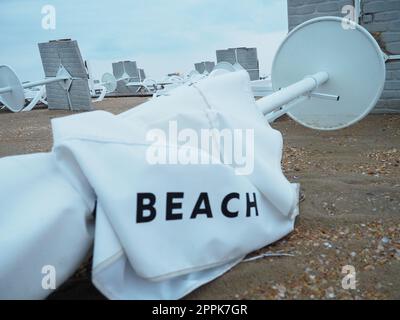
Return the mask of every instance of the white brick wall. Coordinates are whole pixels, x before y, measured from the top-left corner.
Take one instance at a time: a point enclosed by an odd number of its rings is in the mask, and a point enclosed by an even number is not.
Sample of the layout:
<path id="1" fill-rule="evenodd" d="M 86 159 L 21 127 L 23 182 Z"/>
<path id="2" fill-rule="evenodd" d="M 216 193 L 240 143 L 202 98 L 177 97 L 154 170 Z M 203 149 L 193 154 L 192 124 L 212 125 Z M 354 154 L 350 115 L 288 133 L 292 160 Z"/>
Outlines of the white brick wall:
<path id="1" fill-rule="evenodd" d="M 400 54 L 400 0 L 361 0 L 361 19 L 360 23 L 373 35 L 380 45 L 383 51 L 388 54 Z M 341 9 L 346 5 L 354 5 L 354 0 L 288 0 L 288 6 L 289 30 L 292 30 L 295 26 L 312 18 L 323 16 L 343 16 Z M 376 112 L 400 112 L 400 61 L 387 62 L 387 78 L 384 91 L 375 111 Z"/>

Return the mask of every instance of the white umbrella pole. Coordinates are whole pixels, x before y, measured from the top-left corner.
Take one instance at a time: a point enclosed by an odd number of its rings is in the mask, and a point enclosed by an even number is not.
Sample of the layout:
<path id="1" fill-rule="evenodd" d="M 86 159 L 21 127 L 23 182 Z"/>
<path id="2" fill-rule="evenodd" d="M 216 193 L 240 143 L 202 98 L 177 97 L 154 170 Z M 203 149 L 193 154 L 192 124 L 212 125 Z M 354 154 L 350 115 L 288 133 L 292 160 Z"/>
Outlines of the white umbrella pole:
<path id="1" fill-rule="evenodd" d="M 272 94 L 257 101 L 257 105 L 263 113 L 265 115 L 269 114 L 279 108 L 308 93 L 309 93 L 327 81 L 328 81 L 329 77 L 328 72 L 319 72 L 312 75 L 306 77 L 302 80 L 299 81 Z M 291 104 L 291 107 L 295 105 L 296 104 Z"/>

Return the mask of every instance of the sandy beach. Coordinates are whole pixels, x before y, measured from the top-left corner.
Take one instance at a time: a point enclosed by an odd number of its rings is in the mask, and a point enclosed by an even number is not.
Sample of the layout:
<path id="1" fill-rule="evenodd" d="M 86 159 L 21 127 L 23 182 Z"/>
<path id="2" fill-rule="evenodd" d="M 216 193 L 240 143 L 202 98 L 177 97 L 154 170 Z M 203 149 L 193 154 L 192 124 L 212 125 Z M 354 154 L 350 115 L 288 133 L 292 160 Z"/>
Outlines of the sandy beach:
<path id="1" fill-rule="evenodd" d="M 284 148 L 283 169 L 289 181 L 301 183 L 302 200 L 300 216 L 297 220 L 295 231 L 284 239 L 258 252 L 286 252 L 294 256 L 267 258 L 253 262 L 242 263 L 223 276 L 191 293 L 187 299 L 400 299 L 400 115 L 372 115 L 350 128 L 333 132 L 314 131 L 300 126 L 286 116 L 272 125 L 284 135 Z M 69 115 L 73 112 L 42 109 L 35 109 L 31 112 L 14 114 L 4 110 L 0 111 L 0 157 L 12 155 L 50 151 L 52 144 L 52 139 L 50 122 L 52 118 Z M 104 298 L 90 282 L 90 258 L 72 278 L 49 298 L 53 299 L 100 299 Z M 143 102 L 147 98 L 110 98 L 95 104 L 96 108 L 117 114 Z M 342 268 L 347 265 L 355 266 L 357 285 L 355 290 L 342 289 Z"/>

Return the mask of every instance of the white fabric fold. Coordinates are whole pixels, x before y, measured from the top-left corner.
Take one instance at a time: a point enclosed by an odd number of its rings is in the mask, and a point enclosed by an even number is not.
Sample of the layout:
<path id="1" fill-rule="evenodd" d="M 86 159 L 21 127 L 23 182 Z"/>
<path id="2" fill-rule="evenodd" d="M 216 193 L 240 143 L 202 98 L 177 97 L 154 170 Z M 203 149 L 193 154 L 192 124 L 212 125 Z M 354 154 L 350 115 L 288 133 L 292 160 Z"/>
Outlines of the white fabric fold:
<path id="1" fill-rule="evenodd" d="M 42 282 L 46 274 L 46 266 L 54 267 L 56 274 L 56 286 L 60 285 L 74 273 L 89 251 L 93 237 L 93 217 L 94 199 L 85 198 L 83 194 L 73 187 L 56 165 L 55 155 L 51 153 L 2 158 L 0 164 L 0 299 L 35 299 L 44 298 L 52 292 L 51 287 L 42 286 Z"/>
<path id="2" fill-rule="evenodd" d="M 90 246 L 92 237 L 91 228 L 95 226 L 92 280 L 98 289 L 110 299 L 177 299 L 228 271 L 248 254 L 280 239 L 293 230 L 295 217 L 298 213 L 298 185 L 290 184 L 281 171 L 282 135 L 265 122 L 254 101 L 246 72 L 236 72 L 219 77 L 206 79 L 192 86 L 180 86 L 169 96 L 161 96 L 118 116 L 102 111 L 93 112 L 52 120 L 54 147 L 51 154 L 4 158 L 0 160 L 0 297 L 16 297 L 39 298 L 46 295 L 40 287 L 40 264 L 55 264 L 62 275 L 60 282 L 64 281 L 76 268 Z M 151 164 L 146 156 L 151 144 L 146 138 L 150 130 L 158 129 L 168 133 L 171 122 L 175 122 L 180 129 L 190 128 L 199 134 L 202 129 L 254 130 L 254 169 L 249 175 L 237 175 L 234 164 Z M 149 222 L 138 222 L 139 194 L 154 194 L 156 216 Z M 183 193 L 174 212 L 180 219 L 166 220 L 166 203 L 170 193 Z M 192 215 L 200 194 L 207 194 L 213 217 L 204 214 Z M 230 212 L 238 212 L 237 217 L 228 217 L 221 212 L 224 198 L 233 193 L 240 195 L 228 203 Z M 15 268 L 23 273 L 24 282 L 9 278 Z M 178 151 L 178 146 L 167 142 L 166 151 Z M 97 200 L 95 224 L 89 217 Z M 257 210 L 249 205 L 250 198 L 257 201 Z M 200 145 L 199 154 L 208 153 Z M 30 224 L 25 223 L 25 217 L 29 217 Z"/>

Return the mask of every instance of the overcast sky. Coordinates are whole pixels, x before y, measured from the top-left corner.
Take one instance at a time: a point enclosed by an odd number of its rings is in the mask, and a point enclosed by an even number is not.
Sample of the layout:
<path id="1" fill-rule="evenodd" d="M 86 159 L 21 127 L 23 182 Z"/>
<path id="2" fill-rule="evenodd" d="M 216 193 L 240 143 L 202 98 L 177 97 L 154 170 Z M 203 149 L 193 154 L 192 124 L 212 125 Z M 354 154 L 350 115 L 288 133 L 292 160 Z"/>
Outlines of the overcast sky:
<path id="1" fill-rule="evenodd" d="M 215 61 L 215 50 L 240 46 L 257 47 L 261 70 L 261 74 L 268 74 L 275 51 L 287 32 L 287 0 L 281 0 L 96 0 L 0 0 L 0 64 L 7 64 L 13 67 L 23 80 L 34 80 L 43 76 L 37 43 L 54 39 L 67 38 L 78 40 L 83 57 L 91 62 L 96 77 L 107 71 L 111 71 L 111 62 L 122 60 L 136 60 L 139 67 L 144 68 L 148 76 L 158 79 L 171 72 L 187 72 L 194 68 L 193 63 L 205 60 Z M 56 8 L 56 30 L 46 30 L 42 28 L 42 6 L 50 4 Z"/>

